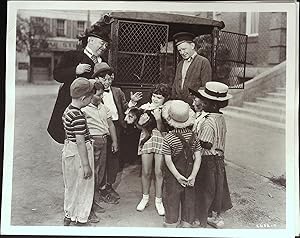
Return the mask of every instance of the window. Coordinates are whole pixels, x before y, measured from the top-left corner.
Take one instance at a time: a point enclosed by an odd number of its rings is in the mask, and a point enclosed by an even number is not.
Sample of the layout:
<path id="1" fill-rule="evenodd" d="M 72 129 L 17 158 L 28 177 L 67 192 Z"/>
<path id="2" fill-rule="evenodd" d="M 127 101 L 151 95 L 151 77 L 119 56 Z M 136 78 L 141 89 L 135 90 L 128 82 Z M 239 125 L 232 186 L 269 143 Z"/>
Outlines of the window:
<path id="1" fill-rule="evenodd" d="M 57 36 L 63 36 L 67 35 L 65 33 L 65 20 L 61 19 L 57 19 Z"/>
<path id="2" fill-rule="evenodd" d="M 258 35 L 259 17 L 259 13 L 257 12 L 247 12 L 246 17 L 246 34 L 250 36 L 256 36 Z"/>
<path id="3" fill-rule="evenodd" d="M 77 21 L 77 35 L 82 34 L 80 33 L 84 32 L 85 28 L 85 22 L 83 21 Z"/>

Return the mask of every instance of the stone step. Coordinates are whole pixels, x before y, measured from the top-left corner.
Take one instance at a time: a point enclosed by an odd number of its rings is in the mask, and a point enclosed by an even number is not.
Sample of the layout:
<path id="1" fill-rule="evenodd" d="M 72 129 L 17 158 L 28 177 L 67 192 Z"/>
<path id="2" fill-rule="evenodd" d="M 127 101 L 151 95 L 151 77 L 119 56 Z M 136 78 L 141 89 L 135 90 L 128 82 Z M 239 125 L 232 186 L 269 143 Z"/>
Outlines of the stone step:
<path id="1" fill-rule="evenodd" d="M 279 105 L 275 105 L 262 102 L 258 103 L 259 102 L 244 102 L 243 104 L 243 108 L 255 109 L 263 111 L 284 114 L 285 112 L 285 106 Z"/>
<path id="2" fill-rule="evenodd" d="M 229 106 L 225 108 L 224 111 L 230 111 L 234 112 L 238 114 L 248 115 L 254 117 L 260 118 L 276 122 L 285 123 L 285 113 L 277 113 L 260 110 L 259 108 L 247 108 L 241 107 Z"/>
<path id="3" fill-rule="evenodd" d="M 272 105 L 276 105 L 280 106 L 285 107 L 286 103 L 285 97 L 284 99 L 280 98 L 275 98 L 261 97 L 257 97 L 256 100 L 256 102 L 260 103 L 262 102 L 266 104 Z"/>
<path id="4" fill-rule="evenodd" d="M 266 93 L 266 97 L 269 98 L 276 98 L 284 100 L 286 99 L 286 95 L 285 93 L 277 92 L 269 92 L 271 93 Z"/>
<path id="5" fill-rule="evenodd" d="M 280 122 L 276 122 L 265 119 L 260 117 L 254 116 L 244 113 L 240 113 L 232 111 L 226 110 L 225 111 L 225 107 L 222 111 L 224 114 L 226 120 L 226 117 L 236 118 L 243 121 L 247 122 L 247 124 L 261 127 L 262 128 L 269 127 L 277 130 L 281 132 L 285 131 L 285 123 Z"/>

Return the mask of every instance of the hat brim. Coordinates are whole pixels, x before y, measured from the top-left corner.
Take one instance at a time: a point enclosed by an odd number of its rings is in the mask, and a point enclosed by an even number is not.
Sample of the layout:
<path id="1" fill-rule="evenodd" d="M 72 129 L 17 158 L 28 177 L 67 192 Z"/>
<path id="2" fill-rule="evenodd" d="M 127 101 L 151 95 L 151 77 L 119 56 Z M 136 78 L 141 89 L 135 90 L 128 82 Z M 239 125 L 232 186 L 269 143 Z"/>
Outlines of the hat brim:
<path id="1" fill-rule="evenodd" d="M 224 97 L 220 97 L 212 96 L 208 94 L 203 90 L 196 91 L 192 89 L 189 88 L 189 92 L 193 95 L 199 98 L 204 98 L 216 101 L 224 101 L 228 100 L 232 98 L 232 95 L 227 93 L 228 94 Z"/>
<path id="2" fill-rule="evenodd" d="M 106 72 L 112 72 L 113 74 L 113 72 L 112 68 L 107 68 L 105 69 L 100 69 L 97 71 L 93 73 L 92 78 L 94 78 L 100 74 L 100 73 L 108 71 Z"/>
<path id="3" fill-rule="evenodd" d="M 195 113 L 190 107 L 189 110 L 189 116 L 188 120 L 184 122 L 180 122 L 176 121 L 172 118 L 170 117 L 169 113 L 169 109 L 171 105 L 172 101 L 172 100 L 165 102 L 162 108 L 162 116 L 166 121 L 169 125 L 175 128 L 185 128 L 194 124 L 195 118 Z"/>
<path id="4" fill-rule="evenodd" d="M 90 36 L 98 38 L 108 43 L 110 43 L 110 39 L 108 37 L 100 35 L 93 33 L 89 33 L 85 36 L 87 37 L 91 37 Z"/>

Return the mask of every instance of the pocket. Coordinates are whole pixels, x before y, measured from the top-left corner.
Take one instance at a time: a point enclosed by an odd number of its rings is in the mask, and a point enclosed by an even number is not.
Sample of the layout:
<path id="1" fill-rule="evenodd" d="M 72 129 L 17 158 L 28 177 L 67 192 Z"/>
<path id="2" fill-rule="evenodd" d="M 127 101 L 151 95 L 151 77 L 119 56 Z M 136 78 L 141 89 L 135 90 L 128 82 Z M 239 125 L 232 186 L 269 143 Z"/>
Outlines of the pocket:
<path id="1" fill-rule="evenodd" d="M 63 149 L 63 157 L 67 158 L 70 157 L 74 156 L 79 153 L 78 152 L 77 145 L 75 143 L 70 142 L 66 144 L 65 145 Z"/>

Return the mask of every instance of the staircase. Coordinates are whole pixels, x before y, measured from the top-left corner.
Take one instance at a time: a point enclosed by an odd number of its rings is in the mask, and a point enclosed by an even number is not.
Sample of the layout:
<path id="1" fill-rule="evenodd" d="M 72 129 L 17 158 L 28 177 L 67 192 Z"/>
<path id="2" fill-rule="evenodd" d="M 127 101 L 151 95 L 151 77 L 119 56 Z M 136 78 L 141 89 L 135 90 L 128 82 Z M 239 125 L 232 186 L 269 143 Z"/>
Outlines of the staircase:
<path id="1" fill-rule="evenodd" d="M 229 117 L 238 118 L 246 121 L 249 123 L 262 126 L 266 126 L 281 130 L 285 130 L 285 117 L 286 95 L 286 87 L 278 87 L 272 92 L 265 92 L 263 97 L 256 97 L 255 102 L 250 102 L 244 101 L 242 107 L 234 106 L 229 106 L 221 110 L 225 116 Z"/>

